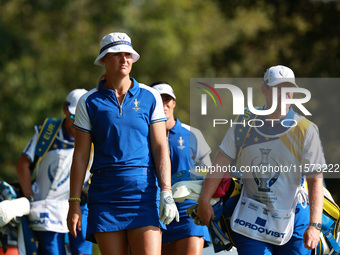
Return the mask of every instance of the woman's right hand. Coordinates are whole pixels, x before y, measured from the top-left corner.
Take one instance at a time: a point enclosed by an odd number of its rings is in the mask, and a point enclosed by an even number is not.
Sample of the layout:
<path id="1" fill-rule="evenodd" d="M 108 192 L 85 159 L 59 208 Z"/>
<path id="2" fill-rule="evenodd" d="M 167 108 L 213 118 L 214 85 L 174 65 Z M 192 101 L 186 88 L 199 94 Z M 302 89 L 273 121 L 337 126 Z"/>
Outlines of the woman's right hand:
<path id="1" fill-rule="evenodd" d="M 67 224 L 70 234 L 76 238 L 77 236 L 77 228 L 80 232 L 81 231 L 82 223 L 82 215 L 79 202 L 73 201 L 75 202 L 69 202 L 69 209 L 67 217 Z"/>

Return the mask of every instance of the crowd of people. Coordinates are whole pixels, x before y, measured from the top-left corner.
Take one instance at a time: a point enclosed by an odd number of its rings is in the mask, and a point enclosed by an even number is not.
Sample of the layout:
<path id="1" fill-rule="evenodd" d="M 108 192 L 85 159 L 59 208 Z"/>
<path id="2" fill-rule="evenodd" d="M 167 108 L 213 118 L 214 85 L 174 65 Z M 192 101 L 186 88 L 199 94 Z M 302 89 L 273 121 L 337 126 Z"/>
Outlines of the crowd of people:
<path id="1" fill-rule="evenodd" d="M 72 90 L 67 96 L 63 108 L 65 119 L 49 118 L 35 127 L 35 132 L 19 159 L 16 167 L 22 195 L 30 201 L 31 209 L 28 220 L 38 244 L 37 249 L 38 254 L 66 254 L 65 238 L 69 232 L 70 254 L 92 254 L 92 244 L 97 243 L 102 255 L 125 254 L 199 255 L 211 243 L 209 229 L 215 213 L 210 203 L 222 180 L 232 178 L 223 172 L 216 172 L 194 177 L 204 181 L 199 201 L 187 200 L 181 203 L 174 202 L 171 186 L 176 183 L 193 179 L 191 170 L 207 166 L 230 166 L 238 160 L 242 165 L 263 164 L 326 165 L 316 125 L 295 112 L 291 106 L 287 105 L 286 114 L 282 114 L 280 101 L 282 88 L 297 87 L 294 72 L 286 66 L 272 66 L 265 72 L 261 89 L 266 101 L 261 110 L 271 109 L 273 102 L 273 94 L 277 96 L 278 106 L 270 115 L 256 116 L 261 119 L 275 119 L 275 125 L 250 128 L 241 148 L 237 146 L 234 127 L 230 128 L 223 138 L 216 156 L 212 163 L 210 158 L 211 150 L 200 130 L 183 123 L 175 117 L 176 95 L 171 85 L 166 82 L 156 82 L 148 86 L 129 76 L 133 65 L 141 56 L 132 47 L 131 39 L 127 34 L 114 32 L 104 36 L 100 43 L 100 53 L 93 64 L 104 67 L 105 72 L 100 78 L 96 87 L 89 91 L 82 89 Z M 319 169 L 305 169 L 305 172 L 283 173 L 265 180 L 261 174 L 245 173 L 242 177 L 242 192 L 233 214 L 231 224 L 233 238 L 238 254 L 308 254 L 318 246 L 323 204 L 323 179 Z M 202 224 L 197 225 L 187 214 L 187 208 L 197 204 L 197 214 Z M 267 231 L 257 231 L 241 222 L 254 222 Z M 294 121 L 297 125 L 279 125 L 284 121 Z M 286 93 L 286 99 L 293 99 L 293 93 Z M 32 184 L 32 173 L 35 169 L 35 178 Z M 25 231 L 21 231 L 23 240 L 25 240 Z M 23 220 L 20 228 L 26 228 Z"/>

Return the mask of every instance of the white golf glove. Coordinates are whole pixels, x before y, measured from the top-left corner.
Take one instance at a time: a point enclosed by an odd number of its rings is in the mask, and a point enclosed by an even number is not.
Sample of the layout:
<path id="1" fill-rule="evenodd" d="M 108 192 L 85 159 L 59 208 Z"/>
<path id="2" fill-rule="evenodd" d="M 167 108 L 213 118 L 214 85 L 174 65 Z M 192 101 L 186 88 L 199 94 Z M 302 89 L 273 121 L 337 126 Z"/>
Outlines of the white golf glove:
<path id="1" fill-rule="evenodd" d="M 161 221 L 166 225 L 170 224 L 176 216 L 176 221 L 179 222 L 179 214 L 175 203 L 170 192 L 166 191 L 162 191 L 160 194 L 160 212 L 159 210 L 160 221 Z"/>

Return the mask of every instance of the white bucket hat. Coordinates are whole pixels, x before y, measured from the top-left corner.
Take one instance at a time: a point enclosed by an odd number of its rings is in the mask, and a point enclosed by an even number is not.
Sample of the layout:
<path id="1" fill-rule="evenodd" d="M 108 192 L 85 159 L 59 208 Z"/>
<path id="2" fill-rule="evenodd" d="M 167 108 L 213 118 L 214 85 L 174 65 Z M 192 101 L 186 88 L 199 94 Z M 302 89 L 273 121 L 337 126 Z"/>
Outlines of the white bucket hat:
<path id="1" fill-rule="evenodd" d="M 269 67 L 271 68 L 267 69 L 263 77 L 263 81 L 265 85 L 270 86 L 275 86 L 282 83 L 290 83 L 297 87 L 298 87 L 295 82 L 295 76 L 293 71 L 289 68 L 285 66 L 281 65 L 276 65 L 278 66 Z"/>
<path id="2" fill-rule="evenodd" d="M 174 92 L 172 88 L 169 84 L 164 83 L 160 83 L 162 84 L 158 84 L 151 87 L 155 89 L 162 95 L 163 94 L 171 95 L 170 96 L 175 99 L 176 99 L 175 93 Z"/>
<path id="3" fill-rule="evenodd" d="M 133 63 L 137 61 L 140 57 L 140 55 L 134 50 L 132 46 L 130 37 L 127 34 L 123 33 L 111 33 L 103 37 L 100 43 L 100 53 L 99 55 L 94 62 L 95 65 L 103 66 L 103 64 L 101 60 L 106 54 L 110 52 L 114 53 L 121 52 L 127 52 L 132 54 L 133 59 Z"/>
<path id="4" fill-rule="evenodd" d="M 75 114 L 77 104 L 81 96 L 88 92 L 84 89 L 75 89 L 68 94 L 66 98 L 66 102 L 68 105 L 68 109 L 71 114 Z"/>

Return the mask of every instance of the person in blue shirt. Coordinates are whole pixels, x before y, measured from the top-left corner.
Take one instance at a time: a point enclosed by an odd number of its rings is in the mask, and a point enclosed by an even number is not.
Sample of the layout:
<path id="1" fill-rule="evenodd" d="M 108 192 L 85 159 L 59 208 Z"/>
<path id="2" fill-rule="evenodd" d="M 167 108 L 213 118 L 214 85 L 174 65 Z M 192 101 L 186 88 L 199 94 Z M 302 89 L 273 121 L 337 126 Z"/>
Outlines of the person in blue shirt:
<path id="1" fill-rule="evenodd" d="M 168 83 L 162 82 L 156 82 L 150 85 L 160 93 L 163 101 L 163 106 L 167 119 L 166 123 L 167 135 L 170 151 L 171 166 L 172 184 L 181 181 L 196 179 L 203 179 L 203 176 L 198 173 L 195 174 L 196 169 L 211 165 L 210 154 L 211 150 L 204 138 L 201 132 L 197 129 L 189 126 L 180 122 L 180 120 L 174 117 L 174 111 L 176 104 L 176 97 L 172 88 Z M 186 213 L 186 209 L 197 202 L 190 200 L 185 200 L 184 202 L 176 204 L 180 214 L 180 222 L 173 222 L 167 226 L 167 230 L 163 230 L 162 243 L 162 255 L 169 255 L 173 254 L 180 255 L 195 255 L 202 254 L 203 248 L 209 244 L 210 240 L 208 228 L 205 226 L 198 226 L 193 221 Z"/>
<path id="2" fill-rule="evenodd" d="M 95 61 L 96 65 L 105 66 L 106 73 L 101 77 L 98 86 L 81 97 L 77 106 L 74 125 L 76 129 L 75 138 L 75 150 L 71 169 L 70 184 L 69 214 L 67 220 L 70 233 L 76 237 L 76 229 L 81 227 L 81 213 L 79 205 L 81 189 L 90 152 L 91 142 L 94 146 L 94 157 L 90 172 L 92 173 L 88 196 L 88 205 L 89 209 L 87 231 L 87 239 L 98 244 L 101 254 L 161 254 L 161 230 L 175 218 L 179 220 L 178 212 L 171 193 L 170 158 L 166 141 L 165 116 L 160 95 L 153 89 L 141 83 L 130 77 L 130 73 L 133 63 L 139 59 L 139 55 L 132 47 L 130 37 L 124 33 L 111 33 L 103 37 L 100 43 L 100 53 Z"/>

